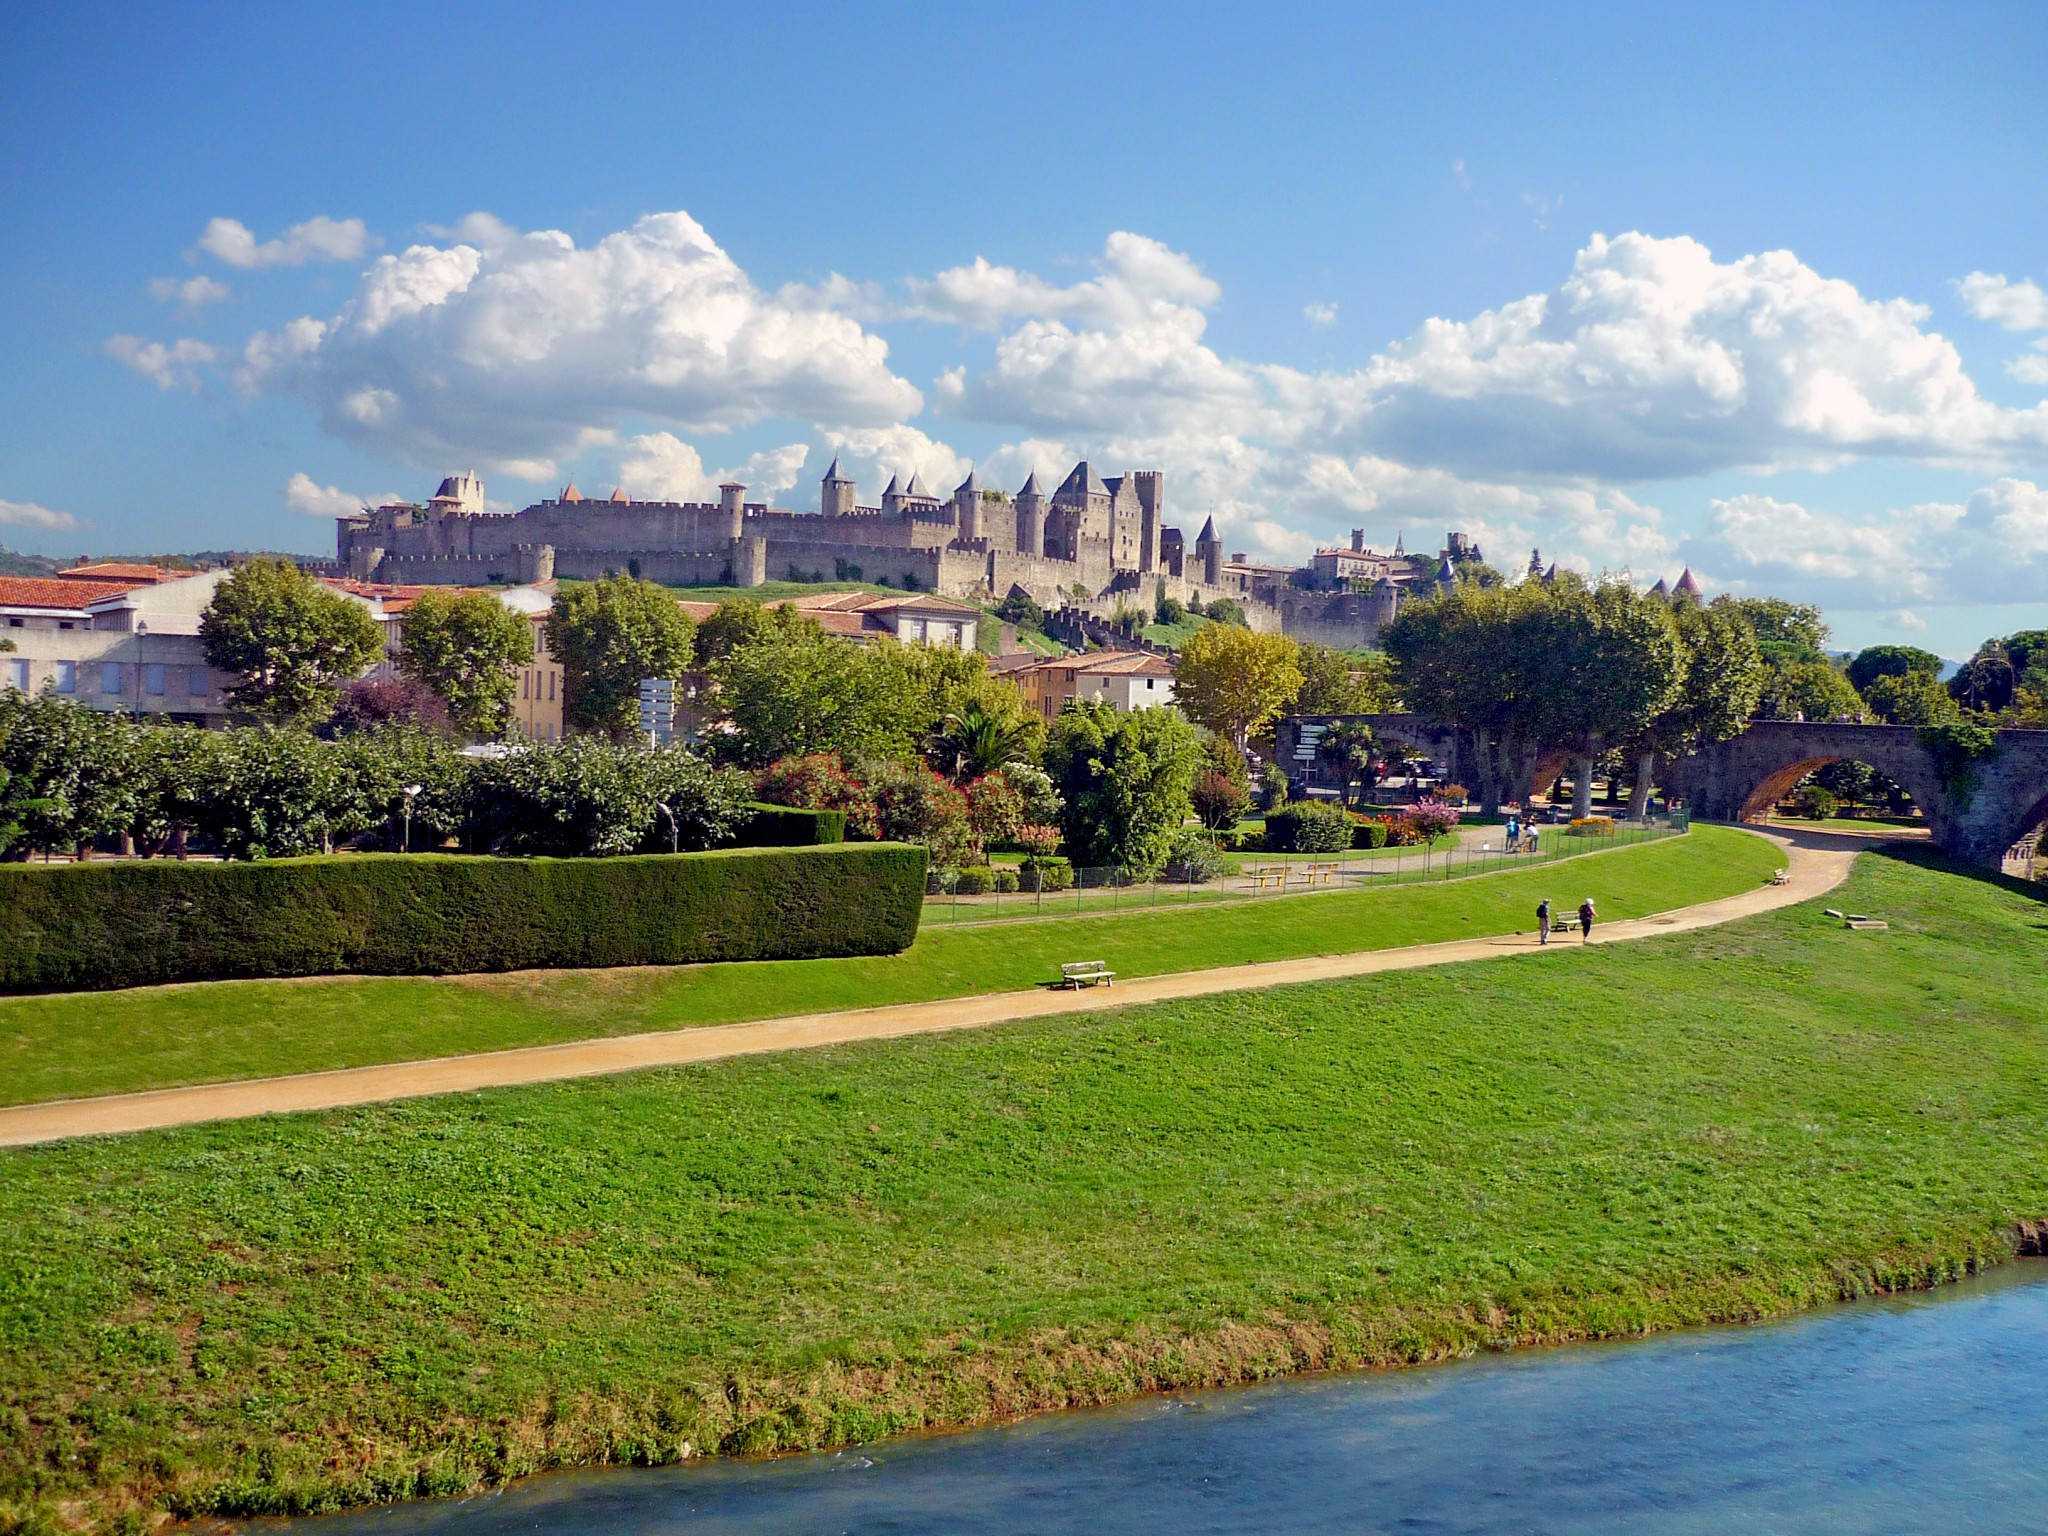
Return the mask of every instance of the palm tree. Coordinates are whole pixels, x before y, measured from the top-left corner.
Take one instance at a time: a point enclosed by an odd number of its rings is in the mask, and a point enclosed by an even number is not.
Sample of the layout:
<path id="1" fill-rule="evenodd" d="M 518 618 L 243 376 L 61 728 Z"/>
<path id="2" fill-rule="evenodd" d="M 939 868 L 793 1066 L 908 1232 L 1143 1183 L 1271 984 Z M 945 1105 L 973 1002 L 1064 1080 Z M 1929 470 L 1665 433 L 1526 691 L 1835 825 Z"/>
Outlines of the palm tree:
<path id="1" fill-rule="evenodd" d="M 957 782 L 979 777 L 1027 754 L 1028 742 L 1026 727 L 1021 720 L 992 714 L 978 701 L 971 701 L 946 715 L 934 740 L 934 756 L 950 766 L 951 777 Z"/>

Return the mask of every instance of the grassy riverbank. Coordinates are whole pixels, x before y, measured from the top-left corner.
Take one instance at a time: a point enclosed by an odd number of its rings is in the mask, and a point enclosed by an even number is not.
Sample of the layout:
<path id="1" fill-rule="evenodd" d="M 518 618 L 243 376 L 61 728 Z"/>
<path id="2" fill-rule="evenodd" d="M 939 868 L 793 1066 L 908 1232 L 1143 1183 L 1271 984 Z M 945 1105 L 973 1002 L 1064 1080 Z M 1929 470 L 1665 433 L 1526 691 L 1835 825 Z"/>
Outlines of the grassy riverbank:
<path id="1" fill-rule="evenodd" d="M 1214 908 L 1176 909 L 923 932 L 909 952 L 897 956 L 440 978 L 330 978 L 285 982 L 222 982 L 106 993 L 0 999 L 0 1102 L 22 1102 L 323 1069 L 820 1011 L 1029 988 L 1057 975 L 1062 961 L 1099 958 L 1129 977 L 1515 931 L 1532 927 L 1534 904 L 1546 894 L 1570 906 L 1590 891 L 1610 920 L 1662 911 L 1754 888 L 1783 860 L 1774 848 L 1749 834 L 1705 826 L 1682 838 L 1592 855 L 1566 864 L 1433 886 L 1275 898 Z"/>
<path id="2" fill-rule="evenodd" d="M 542 1466 L 829 1444 L 902 1429 L 1315 1367 L 1420 1361 L 1481 1348 L 1766 1316 L 1872 1288 L 1923 1284 L 2008 1254 L 2013 1221 L 2047 1214 L 2048 907 L 2035 891 L 1872 853 L 1834 903 L 1888 917 L 1888 934 L 1852 934 L 1807 906 L 1662 940 L 692 1068 L 0 1154 L 0 1529 L 111 1522 L 124 1508 L 259 1513 L 459 1489 Z"/>

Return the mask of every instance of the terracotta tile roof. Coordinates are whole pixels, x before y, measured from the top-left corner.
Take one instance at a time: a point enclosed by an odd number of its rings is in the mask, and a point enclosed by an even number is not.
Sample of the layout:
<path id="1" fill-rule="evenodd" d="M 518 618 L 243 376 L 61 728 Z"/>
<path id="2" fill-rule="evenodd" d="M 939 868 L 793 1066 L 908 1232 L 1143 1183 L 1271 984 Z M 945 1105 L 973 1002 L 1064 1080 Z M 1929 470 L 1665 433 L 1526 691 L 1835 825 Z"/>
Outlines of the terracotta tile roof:
<path id="1" fill-rule="evenodd" d="M 89 605 L 151 583 L 147 582 L 88 579 L 77 580 L 60 577 L 28 577 L 0 576 L 0 606 L 62 610 L 82 610 Z"/>
<path id="2" fill-rule="evenodd" d="M 58 573 L 59 578 L 119 583 L 127 586 L 156 584 L 197 574 L 193 571 L 133 562 L 101 561 L 77 565 Z"/>

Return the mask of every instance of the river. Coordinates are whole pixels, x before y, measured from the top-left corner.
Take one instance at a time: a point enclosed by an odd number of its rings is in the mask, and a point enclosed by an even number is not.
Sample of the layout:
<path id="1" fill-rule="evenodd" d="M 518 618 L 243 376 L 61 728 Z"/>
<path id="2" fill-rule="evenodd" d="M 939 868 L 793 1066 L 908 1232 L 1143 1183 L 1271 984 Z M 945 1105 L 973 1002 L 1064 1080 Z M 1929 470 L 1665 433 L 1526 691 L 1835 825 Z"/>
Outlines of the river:
<path id="1" fill-rule="evenodd" d="M 991 1533 L 1170 1532 L 1177 1536 L 1283 1533 L 1762 1533 L 2038 1532 L 2048 1528 L 2048 1263 L 2030 1260 L 1934 1293 L 1850 1304 L 1768 1326 L 1706 1330 L 1634 1342 L 1527 1352 L 1410 1371 L 1320 1378 L 1161 1398 L 948 1436 L 911 1437 L 857 1450 L 768 1461 L 536 1477 L 493 1495 L 294 1522 L 292 1536 L 649 1536 L 653 1533 Z"/>

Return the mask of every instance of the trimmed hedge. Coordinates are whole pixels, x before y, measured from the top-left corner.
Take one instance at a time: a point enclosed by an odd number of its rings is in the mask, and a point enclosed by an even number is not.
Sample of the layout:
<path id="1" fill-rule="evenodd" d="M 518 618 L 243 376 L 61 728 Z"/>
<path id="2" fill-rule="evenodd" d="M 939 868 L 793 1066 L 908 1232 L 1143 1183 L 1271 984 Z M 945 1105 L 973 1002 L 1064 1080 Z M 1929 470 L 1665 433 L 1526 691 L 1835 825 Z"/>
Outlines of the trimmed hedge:
<path id="1" fill-rule="evenodd" d="M 1266 847 L 1268 851 L 1317 853 L 1342 851 L 1351 847 L 1353 822 L 1340 806 L 1320 801 L 1306 801 L 1289 805 L 1286 809 L 1268 814 L 1266 821 Z"/>
<path id="2" fill-rule="evenodd" d="M 507 859 L 450 855 L 378 855 L 225 863 L 155 860 L 52 867 L 0 866 L 0 992 L 115 988 L 184 980 L 348 974 L 439 974 L 897 953 L 915 939 L 921 910 L 926 851 L 913 845 L 878 843 L 594 859 Z"/>
<path id="3" fill-rule="evenodd" d="M 735 834 L 735 845 L 742 847 L 777 847 L 837 844 L 844 841 L 846 811 L 834 809 L 807 809 L 750 801 L 746 807 L 751 817 Z"/>

